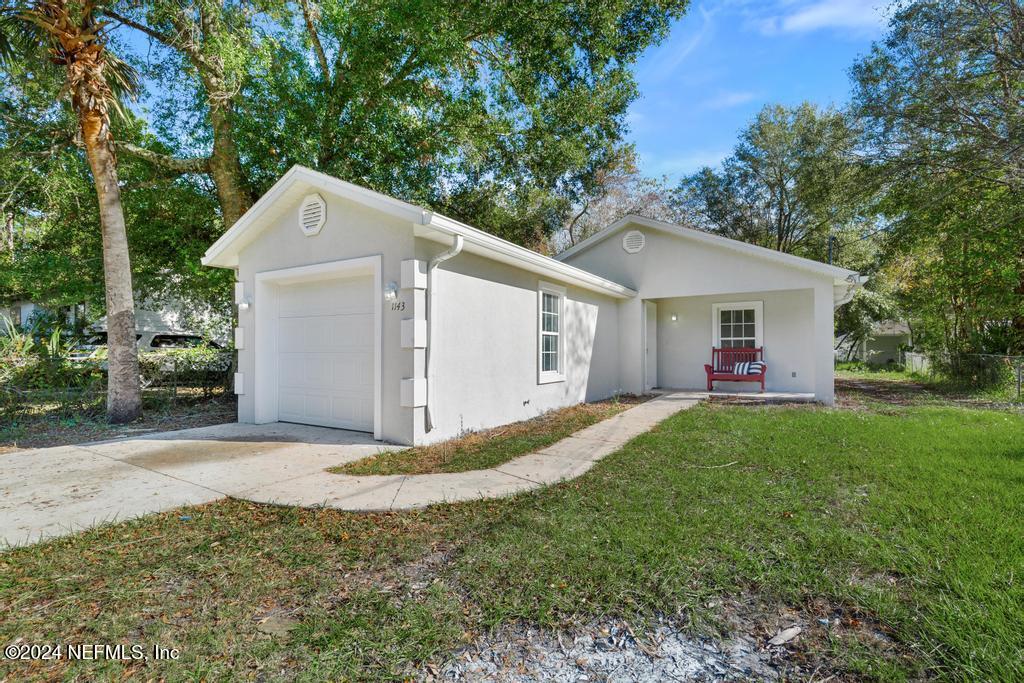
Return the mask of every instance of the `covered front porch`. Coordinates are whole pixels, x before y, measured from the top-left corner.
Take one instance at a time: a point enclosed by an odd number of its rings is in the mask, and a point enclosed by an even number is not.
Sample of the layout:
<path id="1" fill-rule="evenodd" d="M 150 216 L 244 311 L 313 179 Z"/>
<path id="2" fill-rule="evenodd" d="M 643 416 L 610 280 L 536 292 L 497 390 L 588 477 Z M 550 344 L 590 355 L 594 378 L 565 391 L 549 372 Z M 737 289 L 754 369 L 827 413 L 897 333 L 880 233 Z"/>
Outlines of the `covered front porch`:
<path id="1" fill-rule="evenodd" d="M 816 401 L 831 403 L 834 395 L 831 344 L 833 313 L 831 288 L 825 287 L 645 298 L 640 303 L 640 373 L 643 390 L 664 389 L 691 391 L 696 395 L 724 396 L 739 399 L 757 396 L 762 400 L 783 401 Z M 715 381 L 713 392 L 708 392 L 705 364 L 712 364 L 712 349 L 740 348 L 763 348 L 763 359 L 767 364 L 764 393 L 757 381 L 743 382 Z"/>

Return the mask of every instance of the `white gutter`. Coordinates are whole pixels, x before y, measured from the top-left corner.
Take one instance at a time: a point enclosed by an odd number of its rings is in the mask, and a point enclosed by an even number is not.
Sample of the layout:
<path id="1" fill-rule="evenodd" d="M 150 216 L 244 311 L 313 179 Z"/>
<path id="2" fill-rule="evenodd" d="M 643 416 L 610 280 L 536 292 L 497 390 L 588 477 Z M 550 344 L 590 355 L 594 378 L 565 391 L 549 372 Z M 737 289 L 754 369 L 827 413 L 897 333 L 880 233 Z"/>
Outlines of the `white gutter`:
<path id="1" fill-rule="evenodd" d="M 834 308 L 838 308 L 851 300 L 858 289 L 866 283 L 869 278 L 866 276 L 861 276 L 856 273 L 846 278 L 846 282 L 849 283 L 845 292 L 841 295 L 836 297 L 834 292 Z"/>
<path id="2" fill-rule="evenodd" d="M 506 263 L 521 269 L 544 275 L 551 278 L 620 299 L 627 299 L 637 296 L 636 291 L 621 284 L 514 244 L 478 229 L 438 214 L 432 214 L 425 218 L 423 226 L 444 235 L 453 237 L 461 235 L 465 238 L 469 252 L 479 254 L 493 260 Z"/>
<path id="3" fill-rule="evenodd" d="M 427 385 L 426 390 L 425 417 L 425 431 L 430 432 L 433 427 L 431 411 L 434 384 L 431 366 L 431 351 L 434 345 L 434 330 L 433 319 L 435 314 L 434 293 L 434 285 L 432 277 L 433 270 L 441 263 L 457 255 L 464 249 L 464 236 L 456 234 L 452 246 L 447 250 L 431 259 L 428 263 L 426 276 L 427 280 L 426 314 L 427 326 L 427 343 L 424 360 Z"/>

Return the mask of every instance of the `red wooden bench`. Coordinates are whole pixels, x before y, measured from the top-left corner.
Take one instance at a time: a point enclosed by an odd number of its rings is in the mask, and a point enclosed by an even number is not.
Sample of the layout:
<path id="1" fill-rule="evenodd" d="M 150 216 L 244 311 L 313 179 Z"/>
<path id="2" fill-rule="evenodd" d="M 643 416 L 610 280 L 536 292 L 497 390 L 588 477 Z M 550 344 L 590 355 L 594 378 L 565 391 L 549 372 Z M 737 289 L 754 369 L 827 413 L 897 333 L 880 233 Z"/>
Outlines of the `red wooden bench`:
<path id="1" fill-rule="evenodd" d="M 763 347 L 748 347 L 744 348 L 712 348 L 712 364 L 705 364 L 704 368 L 707 375 L 707 391 L 713 391 L 713 381 L 743 381 L 760 383 L 762 392 L 765 392 L 765 377 L 767 369 L 766 364 L 760 374 L 735 374 L 733 371 L 737 363 L 742 362 L 763 361 Z"/>

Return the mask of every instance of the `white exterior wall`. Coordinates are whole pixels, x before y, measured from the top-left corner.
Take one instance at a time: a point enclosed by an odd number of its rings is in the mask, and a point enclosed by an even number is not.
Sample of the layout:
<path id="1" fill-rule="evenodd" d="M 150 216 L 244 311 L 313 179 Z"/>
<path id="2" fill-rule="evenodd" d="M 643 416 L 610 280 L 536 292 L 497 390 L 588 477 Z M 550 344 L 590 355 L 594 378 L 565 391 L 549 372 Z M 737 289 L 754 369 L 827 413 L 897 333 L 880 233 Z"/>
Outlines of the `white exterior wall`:
<path id="1" fill-rule="evenodd" d="M 284 210 L 274 224 L 240 252 L 237 280 L 244 283 L 245 295 L 253 301 L 248 311 L 239 311 L 239 323 L 247 343 L 238 353 L 239 372 L 243 375 L 244 393 L 239 396 L 239 422 L 250 423 L 256 421 L 255 348 L 260 342 L 259 333 L 255 328 L 256 312 L 261 303 L 255 296 L 255 273 L 377 255 L 381 256 L 381 282 L 400 282 L 401 260 L 413 257 L 414 240 L 410 223 L 350 201 L 326 194 L 326 223 L 318 235 L 306 237 L 298 227 L 298 199 Z M 400 407 L 401 378 L 412 376 L 413 357 L 410 350 L 401 348 L 400 338 L 401 322 L 406 313 L 392 310 L 392 305 L 375 296 L 374 304 L 381 307 L 382 316 L 381 363 L 382 367 L 381 390 L 382 397 L 381 436 L 384 441 L 413 443 L 413 409 Z M 411 290 L 399 290 L 399 301 L 405 301 L 407 311 L 413 304 Z"/>
<path id="2" fill-rule="evenodd" d="M 435 442 L 470 431 L 530 418 L 552 409 L 608 397 L 619 391 L 618 362 L 619 306 L 614 298 L 567 286 L 562 331 L 565 381 L 538 384 L 538 286 L 541 281 L 564 286 L 557 281 L 464 252 L 441 265 L 433 272 L 434 342 L 431 353 L 433 383 L 431 410 L 434 428 L 425 432 L 422 407 L 417 409 L 416 425 L 417 443 Z M 426 260 L 445 247 L 420 239 L 419 258 Z"/>
<path id="3" fill-rule="evenodd" d="M 705 296 L 658 300 L 658 380 L 661 387 L 702 389 L 707 385 L 704 364 L 710 363 L 714 329 L 712 304 L 745 301 L 763 301 L 763 325 L 762 329 L 765 359 L 769 366 L 766 384 L 767 391 L 815 392 L 814 335 L 813 320 L 806 314 L 813 307 L 814 289 L 780 292 L 760 292 L 737 295 Z M 754 385 L 747 383 L 716 382 L 716 387 L 725 390 L 749 391 Z M 674 313 L 677 317 L 676 322 L 670 318 Z"/>
<path id="4" fill-rule="evenodd" d="M 796 378 L 809 391 L 813 390 L 818 400 L 830 404 L 833 400 L 833 281 L 831 277 L 738 252 L 725 247 L 703 243 L 633 224 L 588 248 L 564 258 L 565 262 L 637 290 L 638 297 L 619 303 L 620 335 L 620 376 L 623 391 L 640 392 L 643 387 L 643 301 L 692 297 L 716 296 L 737 301 L 757 300 L 757 295 L 806 289 L 809 293 L 787 301 L 791 308 L 774 313 L 783 316 L 782 322 L 770 321 L 766 304 L 764 342 L 780 366 L 798 372 L 798 378 L 777 376 L 773 368 L 769 369 L 768 387 L 781 390 Z M 786 325 L 797 325 L 804 335 L 810 330 L 811 346 L 784 350 L 769 337 L 769 329 L 779 331 Z M 644 233 L 646 245 L 638 254 L 628 254 L 622 247 L 622 236 L 633 228 Z M 710 361 L 710 310 L 707 316 L 708 328 L 699 351 L 705 359 L 697 366 L 703 378 L 703 364 Z M 658 358 L 659 374 L 669 371 L 669 363 L 663 356 Z M 659 325 L 659 351 L 667 344 Z M 684 385 L 703 387 L 706 383 L 688 381 Z M 677 353 L 681 357 L 692 352 L 680 349 Z M 667 307 L 659 307 L 659 318 L 667 311 Z M 810 358 L 797 358 L 801 354 L 810 354 Z M 787 332 L 784 337 L 796 336 Z"/>

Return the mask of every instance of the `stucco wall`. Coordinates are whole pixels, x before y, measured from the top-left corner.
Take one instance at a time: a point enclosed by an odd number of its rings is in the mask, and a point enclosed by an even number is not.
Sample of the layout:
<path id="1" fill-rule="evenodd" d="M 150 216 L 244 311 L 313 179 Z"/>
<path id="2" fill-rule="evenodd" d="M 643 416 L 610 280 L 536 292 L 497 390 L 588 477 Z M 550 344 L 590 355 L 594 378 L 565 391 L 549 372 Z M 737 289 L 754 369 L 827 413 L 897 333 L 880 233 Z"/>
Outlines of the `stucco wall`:
<path id="1" fill-rule="evenodd" d="M 432 413 L 434 428 L 429 434 L 423 430 L 422 414 L 417 417 L 418 442 L 431 442 L 455 436 L 464 431 L 480 429 L 529 418 L 554 408 L 607 397 L 619 391 L 618 364 L 618 307 L 617 300 L 573 287 L 567 287 L 564 315 L 565 382 L 538 384 L 538 282 L 562 283 L 464 252 L 439 266 L 433 275 L 435 337 L 430 359 L 434 378 Z M 426 259 L 444 248 L 420 239 L 417 257 Z"/>
<path id="2" fill-rule="evenodd" d="M 297 213 L 298 201 L 286 210 L 273 226 L 267 229 L 240 253 L 238 280 L 244 283 L 247 295 L 252 296 L 255 290 L 254 275 L 261 272 L 375 255 L 381 255 L 383 283 L 400 282 L 401 260 L 413 257 L 414 240 L 409 223 L 356 203 L 325 194 L 327 206 L 326 224 L 318 235 L 306 237 L 298 227 Z M 400 407 L 400 381 L 412 373 L 412 355 L 401 347 L 401 318 L 406 317 L 379 298 L 374 303 L 382 308 L 382 439 L 411 444 L 413 437 L 413 409 Z M 239 323 L 245 330 L 246 346 L 238 352 L 240 370 L 248 380 L 245 393 L 239 397 L 239 421 L 252 423 L 255 419 L 255 364 L 254 347 L 259 333 L 254 329 L 255 311 L 261 302 L 254 300 L 251 309 L 239 313 Z M 412 292 L 403 289 L 399 295 L 411 308 Z"/>
<path id="3" fill-rule="evenodd" d="M 797 324 L 805 334 L 810 324 L 811 347 L 805 350 L 812 356 L 809 378 L 798 369 L 798 380 L 809 379 L 817 398 L 827 404 L 833 401 L 833 282 L 829 276 L 777 263 L 720 246 L 703 243 L 637 225 L 630 226 L 582 251 L 564 258 L 565 262 L 635 289 L 639 296 L 620 304 L 620 380 L 624 391 L 637 392 L 643 388 L 643 300 L 698 296 L 734 296 L 734 300 L 749 300 L 756 294 L 781 291 L 808 290 L 814 293 L 789 301 L 790 310 L 775 312 L 790 324 Z M 644 232 L 646 243 L 644 249 L 634 255 L 624 252 L 621 237 L 632 228 Z M 710 329 L 705 336 L 705 355 L 710 353 Z M 666 360 L 659 358 L 659 374 L 668 366 Z M 688 380 L 684 386 L 703 386 Z M 765 345 L 770 344 L 766 329 Z"/>
<path id="4" fill-rule="evenodd" d="M 726 296 L 706 296 L 658 300 L 658 380 L 661 387 L 703 389 L 707 383 L 703 365 L 711 362 L 713 304 L 741 301 L 763 301 L 763 341 L 766 362 L 770 364 L 765 387 L 770 391 L 815 392 L 815 370 L 813 354 L 814 326 L 809 312 L 813 309 L 814 290 L 807 289 L 782 292 L 760 292 Z M 715 386 L 724 390 L 751 390 L 754 384 L 719 382 Z M 677 320 L 672 322 L 671 315 L 677 315 Z"/>

